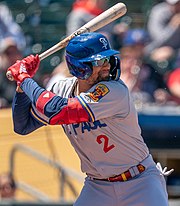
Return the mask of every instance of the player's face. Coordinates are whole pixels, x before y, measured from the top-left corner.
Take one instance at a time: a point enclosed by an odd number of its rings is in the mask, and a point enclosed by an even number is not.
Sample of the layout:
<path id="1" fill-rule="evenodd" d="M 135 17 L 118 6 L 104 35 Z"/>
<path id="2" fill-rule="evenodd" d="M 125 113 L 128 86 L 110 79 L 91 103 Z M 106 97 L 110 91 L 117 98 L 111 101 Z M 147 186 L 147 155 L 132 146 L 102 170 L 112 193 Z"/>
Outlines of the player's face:
<path id="1" fill-rule="evenodd" d="M 107 59 L 103 62 L 101 62 L 103 63 L 99 65 L 95 64 L 97 66 L 93 66 L 93 72 L 91 76 L 86 80 L 88 84 L 93 85 L 101 81 L 107 81 L 109 78 L 110 70 L 110 66 L 109 59 Z"/>

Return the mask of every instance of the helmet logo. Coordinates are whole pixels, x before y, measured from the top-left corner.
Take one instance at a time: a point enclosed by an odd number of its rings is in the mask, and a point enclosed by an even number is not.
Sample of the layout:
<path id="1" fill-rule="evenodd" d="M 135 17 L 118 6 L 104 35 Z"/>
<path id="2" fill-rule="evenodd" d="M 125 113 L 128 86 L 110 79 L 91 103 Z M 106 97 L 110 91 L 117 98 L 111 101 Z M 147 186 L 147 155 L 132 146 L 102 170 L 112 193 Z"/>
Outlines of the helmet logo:
<path id="1" fill-rule="evenodd" d="M 108 43 L 106 39 L 104 38 L 100 38 L 99 40 L 103 45 L 103 47 L 101 47 L 107 49 Z"/>

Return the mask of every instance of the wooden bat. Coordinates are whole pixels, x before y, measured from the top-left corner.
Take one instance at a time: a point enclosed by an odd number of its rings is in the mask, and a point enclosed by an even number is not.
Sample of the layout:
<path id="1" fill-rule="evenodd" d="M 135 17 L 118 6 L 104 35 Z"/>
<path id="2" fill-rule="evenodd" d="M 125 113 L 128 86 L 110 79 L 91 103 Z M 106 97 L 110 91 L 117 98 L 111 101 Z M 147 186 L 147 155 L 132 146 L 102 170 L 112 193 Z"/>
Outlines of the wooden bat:
<path id="1" fill-rule="evenodd" d="M 40 57 L 40 60 L 42 60 L 61 49 L 66 47 L 71 39 L 80 34 L 88 32 L 93 32 L 101 28 L 117 19 L 125 14 L 127 11 L 126 5 L 123 3 L 118 3 L 116 4 L 105 11 L 96 17 L 94 18 L 84 25 L 67 37 L 44 52 L 38 56 Z M 14 80 L 12 75 L 10 71 L 9 70 L 6 74 L 7 78 L 11 81 L 13 81 Z"/>

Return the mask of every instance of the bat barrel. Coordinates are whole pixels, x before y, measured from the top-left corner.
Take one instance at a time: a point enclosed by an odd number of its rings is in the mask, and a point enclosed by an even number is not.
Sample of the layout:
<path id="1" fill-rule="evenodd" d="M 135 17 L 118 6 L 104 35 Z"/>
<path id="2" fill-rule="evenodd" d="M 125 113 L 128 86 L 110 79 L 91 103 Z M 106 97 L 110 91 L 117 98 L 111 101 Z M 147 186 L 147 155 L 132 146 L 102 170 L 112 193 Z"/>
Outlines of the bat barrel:
<path id="1" fill-rule="evenodd" d="M 91 32 L 95 31 L 112 22 L 125 14 L 127 11 L 126 5 L 123 3 L 118 3 L 113 6 L 96 17 L 87 23 L 77 31 L 80 31 L 85 27 L 89 32 Z M 80 33 L 82 32 L 78 32 Z"/>

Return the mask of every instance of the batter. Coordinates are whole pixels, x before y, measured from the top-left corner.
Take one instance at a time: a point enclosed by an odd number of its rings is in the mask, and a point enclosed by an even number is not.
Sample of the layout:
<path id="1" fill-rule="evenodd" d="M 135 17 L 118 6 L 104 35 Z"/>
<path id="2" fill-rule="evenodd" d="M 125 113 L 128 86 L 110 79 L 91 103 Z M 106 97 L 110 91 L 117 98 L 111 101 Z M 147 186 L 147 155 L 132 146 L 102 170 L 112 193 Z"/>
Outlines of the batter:
<path id="1" fill-rule="evenodd" d="M 82 192 L 73 206 L 168 206 L 168 198 L 165 180 L 160 170 L 157 168 L 141 135 L 141 130 L 138 124 L 137 112 L 136 111 L 127 87 L 120 78 L 120 64 L 119 53 L 111 48 L 106 37 L 99 33 L 86 33 L 75 37 L 71 40 L 66 48 L 66 60 L 69 70 L 73 77 L 61 80 L 54 85 L 50 92 L 40 87 L 32 78 L 38 69 L 40 60 L 38 55 L 35 56 L 31 55 L 16 63 L 8 69 L 12 74 L 23 92 L 16 92 L 13 104 L 13 114 L 14 130 L 19 134 L 25 135 L 47 124 L 54 125 L 62 125 L 66 134 L 80 159 L 82 172 L 87 174 Z"/>

